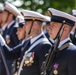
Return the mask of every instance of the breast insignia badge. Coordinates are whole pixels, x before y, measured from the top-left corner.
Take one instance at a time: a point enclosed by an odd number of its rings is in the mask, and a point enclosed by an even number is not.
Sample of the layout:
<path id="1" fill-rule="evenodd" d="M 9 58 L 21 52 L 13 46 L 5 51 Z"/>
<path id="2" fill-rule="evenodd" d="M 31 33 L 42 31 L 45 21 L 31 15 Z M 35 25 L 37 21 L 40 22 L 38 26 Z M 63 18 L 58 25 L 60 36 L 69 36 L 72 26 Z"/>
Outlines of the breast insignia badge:
<path id="1" fill-rule="evenodd" d="M 5 40 L 6 38 L 6 43 L 9 44 L 10 42 L 10 36 L 8 35 L 6 35 Z"/>
<path id="2" fill-rule="evenodd" d="M 53 67 L 54 67 L 53 73 L 55 74 L 53 75 L 57 75 L 58 73 L 58 69 L 57 71 L 59 64 L 55 63 Z"/>
<path id="3" fill-rule="evenodd" d="M 27 54 L 26 57 L 24 64 L 24 66 L 31 66 L 34 62 L 34 52 L 31 52 Z"/>

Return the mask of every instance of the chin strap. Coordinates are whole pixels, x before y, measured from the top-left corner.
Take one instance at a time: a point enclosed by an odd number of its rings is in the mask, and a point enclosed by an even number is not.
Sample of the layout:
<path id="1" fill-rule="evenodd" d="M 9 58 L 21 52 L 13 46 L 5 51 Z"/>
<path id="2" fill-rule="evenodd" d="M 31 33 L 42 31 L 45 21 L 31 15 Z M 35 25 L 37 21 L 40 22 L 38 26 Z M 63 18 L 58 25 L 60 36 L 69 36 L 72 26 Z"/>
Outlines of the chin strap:
<path id="1" fill-rule="evenodd" d="M 29 31 L 28 34 L 30 34 L 33 26 L 34 20 L 33 20 Z"/>
<path id="2" fill-rule="evenodd" d="M 62 28 L 65 23 L 65 21 L 63 21 L 63 22 L 55 38 L 54 37 L 54 41 L 60 34 L 60 32 Z M 64 29 L 64 28 L 63 27 L 63 29 Z M 63 33 L 63 32 L 62 31 L 62 33 Z M 61 36 L 62 36 L 62 35 L 61 34 Z"/>

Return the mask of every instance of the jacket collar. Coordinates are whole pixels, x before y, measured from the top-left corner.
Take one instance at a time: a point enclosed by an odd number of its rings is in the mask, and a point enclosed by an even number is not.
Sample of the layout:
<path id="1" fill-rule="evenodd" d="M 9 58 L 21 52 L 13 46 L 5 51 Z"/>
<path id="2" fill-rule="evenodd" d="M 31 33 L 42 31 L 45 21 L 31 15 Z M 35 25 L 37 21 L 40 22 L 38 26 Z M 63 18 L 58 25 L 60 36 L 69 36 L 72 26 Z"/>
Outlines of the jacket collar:
<path id="1" fill-rule="evenodd" d="M 68 42 L 71 42 L 70 38 L 66 38 L 66 39 L 60 42 L 58 48 L 59 48 L 63 45 Z"/>

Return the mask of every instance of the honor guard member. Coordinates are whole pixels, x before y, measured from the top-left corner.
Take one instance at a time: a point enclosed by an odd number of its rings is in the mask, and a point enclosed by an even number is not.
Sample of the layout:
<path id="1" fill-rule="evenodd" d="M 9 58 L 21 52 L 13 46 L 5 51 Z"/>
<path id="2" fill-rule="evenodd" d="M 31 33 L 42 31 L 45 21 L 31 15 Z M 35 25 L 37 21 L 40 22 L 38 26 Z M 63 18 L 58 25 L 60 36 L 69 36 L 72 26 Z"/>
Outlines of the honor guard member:
<path id="1" fill-rule="evenodd" d="M 6 24 L 7 24 L 5 31 L 4 31 L 3 37 L 4 37 L 5 40 L 8 46 L 12 48 L 12 47 L 14 47 L 19 44 L 20 41 L 19 41 L 16 33 L 17 32 L 17 28 L 14 27 L 16 24 L 17 22 L 16 22 L 16 16 L 21 15 L 21 13 L 19 12 L 19 10 L 14 6 L 11 4 L 7 2 L 4 3 L 4 11 L 3 11 L 3 18 L 5 18 L 6 19 Z M 15 63 L 15 61 L 13 59 L 8 60 L 9 67 L 11 72 L 13 72 L 13 68 L 14 66 L 12 66 L 12 63 Z M 14 62 L 13 61 L 14 61 Z M 12 71 L 11 70 L 12 70 Z"/>
<path id="2" fill-rule="evenodd" d="M 5 39 L 8 46 L 12 48 L 13 47 L 14 47 L 19 44 L 19 41 L 16 34 L 17 30 L 18 29 L 13 26 L 16 24 L 16 19 L 15 21 L 16 17 L 16 16 L 21 15 L 19 11 L 16 7 L 11 4 L 7 2 L 4 3 L 4 8 L 3 15 L 5 16 L 6 14 L 6 21 L 7 19 L 6 23 L 7 23 L 6 31 L 3 35 L 4 39 Z"/>
<path id="3" fill-rule="evenodd" d="M 25 31 L 23 27 L 25 22 L 24 17 L 22 16 L 17 16 L 16 21 L 18 22 L 14 27 L 18 28 L 17 29 L 17 32 L 16 33 L 18 38 L 22 43 L 22 39 L 23 41 L 25 38 Z"/>
<path id="4" fill-rule="evenodd" d="M 36 75 L 40 75 L 41 67 L 43 61 L 45 60 L 46 56 L 45 56 L 51 46 L 49 42 L 45 36 L 43 32 L 42 26 L 43 28 L 43 22 L 46 22 L 46 18 L 42 15 L 38 13 L 33 11 L 23 10 L 22 13 L 24 15 L 26 23 L 27 26 L 29 21 L 30 25 L 29 23 L 30 27 L 30 29 L 29 33 L 25 33 L 27 34 L 30 34 L 31 35 L 30 46 L 27 50 L 27 51 L 24 52 L 23 57 L 21 60 L 20 66 L 18 71 L 18 75 L 25 75 L 25 74 L 29 75 L 33 74 Z M 26 32 L 28 30 L 26 27 Z M 37 65 L 38 64 L 40 65 Z"/>
<path id="5" fill-rule="evenodd" d="M 43 27 L 44 33 L 47 38 L 51 43 L 53 46 L 54 44 L 54 40 L 51 38 L 50 37 L 48 30 L 49 29 L 47 29 L 50 23 L 51 19 L 49 16 L 43 16 L 46 18 L 46 22 L 43 23 Z"/>
<path id="6" fill-rule="evenodd" d="M 22 16 L 18 16 L 16 20 L 18 22 L 15 26 L 17 29 L 17 33 L 16 31 L 17 36 L 20 41 L 19 45 L 17 45 L 15 49 L 17 49 L 18 46 L 22 44 L 22 43 L 25 39 L 25 31 L 23 27 L 24 26 L 24 22 L 25 22 L 23 17 Z M 14 68 L 13 74 L 16 70 L 16 67 L 18 59 L 16 59 L 16 62 L 11 65 L 15 65 Z"/>
<path id="7" fill-rule="evenodd" d="M 70 34 L 70 38 L 71 38 L 73 44 L 76 45 L 76 22 L 75 25 L 72 30 Z M 76 17 L 76 10 L 72 10 L 72 14 Z"/>
<path id="8" fill-rule="evenodd" d="M 30 34 L 28 34 L 26 35 L 26 33 L 29 33 L 29 30 L 30 30 L 29 26 L 28 25 L 30 24 L 29 21 L 28 24 L 26 25 L 26 22 L 24 21 L 22 16 L 17 16 L 16 20 L 17 22 L 16 25 L 14 27 L 16 27 L 17 28 L 17 32 L 16 33 L 19 40 L 22 40 L 22 43 L 18 45 L 16 47 L 10 48 L 7 46 L 8 50 L 13 50 L 14 53 L 13 55 L 11 55 L 12 52 L 11 53 L 9 52 L 9 54 L 7 53 L 7 55 L 6 55 L 8 57 L 8 59 L 17 59 L 18 62 L 16 64 L 17 64 L 17 67 L 14 67 L 18 69 L 18 66 L 19 64 L 18 63 L 20 59 L 17 58 L 20 57 L 21 53 L 23 53 L 22 51 L 23 51 L 24 48 L 26 46 L 26 42 L 27 42 L 27 45 L 29 43 L 29 40 L 30 38 L 29 37 L 30 37 Z M 25 22 L 25 23 L 22 29 L 22 26 L 23 24 L 21 24 Z M 26 27 L 27 27 L 28 31 L 26 31 Z M 15 63 L 12 64 L 12 65 L 15 65 Z M 4 75 L 6 75 L 6 71 Z M 5 41 L 4 42 L 2 41 L 3 43 L 5 43 Z M 13 56 L 13 57 L 10 57 L 10 56 Z M 15 69 L 15 71 L 18 71 Z M 19 23 L 19 24 L 18 23 Z M 23 40 L 22 39 L 23 39 Z M 1 41 L 1 40 L 0 41 Z M 14 55 L 14 56 L 13 56 Z M 4 68 L 5 69 L 5 68 Z M 13 74 L 13 73 L 12 73 Z"/>
<path id="9" fill-rule="evenodd" d="M 59 51 L 57 53 L 55 58 L 50 67 L 50 74 L 48 75 L 76 75 L 76 59 L 75 61 L 76 57 L 76 46 L 71 43 L 69 36 L 71 30 L 75 23 L 76 19 L 74 16 L 68 14 L 52 8 L 49 8 L 48 10 L 51 17 L 51 21 L 49 27 L 49 33 L 51 37 L 52 38 L 56 38 L 57 34 L 58 36 L 59 30 L 60 30 L 60 35 L 62 35 L 60 39 L 59 47 L 58 45 Z M 60 29 L 61 28 L 61 31 Z"/>
<path id="10" fill-rule="evenodd" d="M 13 58 L 19 58 L 19 62 L 17 62 L 17 66 L 18 70 L 16 73 L 16 74 L 21 75 L 25 75 L 25 74 L 29 75 L 33 74 L 34 75 L 40 75 L 41 71 L 40 73 L 41 69 L 42 62 L 45 60 L 46 57 L 46 53 L 47 54 L 49 49 L 51 46 L 50 42 L 49 42 L 45 36 L 42 31 L 42 24 L 45 20 L 45 17 L 42 17 L 44 16 L 38 13 L 33 11 L 23 10 L 22 13 L 24 15 L 26 23 L 25 21 L 26 28 L 25 26 L 26 34 L 26 35 L 30 34 L 31 36 L 31 38 L 25 46 L 25 47 L 22 48 L 21 51 L 16 49 L 17 50 L 8 51 L 6 47 L 7 46 L 2 46 L 5 48 L 5 52 L 8 58 L 11 58 L 8 56 L 10 53 L 11 56 L 14 55 Z M 1 43 L 1 39 L 0 41 Z M 21 52 L 21 56 L 20 54 Z"/>
<path id="11" fill-rule="evenodd" d="M 17 55 L 14 53 L 14 55 L 11 55 L 11 53 L 9 52 L 8 56 L 6 55 L 7 57 L 10 60 L 10 59 L 16 59 L 17 62 L 17 58 L 20 54 L 19 53 L 22 53 L 20 52 L 22 47 L 23 47 L 24 44 L 23 44 L 25 40 L 25 37 L 24 36 L 25 36 L 25 32 L 23 27 L 24 26 L 24 23 L 25 21 L 23 20 L 24 18 L 22 16 L 19 16 L 16 18 L 16 20 L 18 23 L 16 23 L 16 25 L 14 27 L 16 27 L 17 28 L 17 31 L 16 33 L 19 40 L 21 40 L 23 42 L 18 45 L 12 48 L 11 48 L 8 46 L 6 45 L 9 50 L 17 50 L 16 54 L 18 52 L 18 54 Z M 15 72 L 16 69 L 15 66 L 16 66 L 16 63 L 14 62 L 14 63 L 12 63 L 12 66 L 13 68 L 12 68 L 12 71 L 11 74 L 13 74 Z M 16 57 L 14 58 L 14 56 Z M 13 51 L 14 52 L 14 51 Z"/>
<path id="12" fill-rule="evenodd" d="M 0 75 L 6 75 L 6 71 L 4 65 L 1 55 L 0 53 Z M 2 34 L 2 30 L 1 26 L 2 22 L 2 15 L 3 9 L 4 8 L 0 7 L 0 34 Z"/>

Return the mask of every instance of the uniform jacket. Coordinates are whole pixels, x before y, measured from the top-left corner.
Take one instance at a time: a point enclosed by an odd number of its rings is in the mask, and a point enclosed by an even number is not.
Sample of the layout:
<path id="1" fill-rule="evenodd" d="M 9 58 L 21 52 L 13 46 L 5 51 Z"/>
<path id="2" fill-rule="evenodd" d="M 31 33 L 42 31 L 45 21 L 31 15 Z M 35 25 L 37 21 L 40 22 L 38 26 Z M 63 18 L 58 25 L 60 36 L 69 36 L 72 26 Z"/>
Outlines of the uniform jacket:
<path id="1" fill-rule="evenodd" d="M 76 46 L 72 44 L 67 47 L 63 49 L 56 54 L 56 57 L 53 63 L 51 64 L 50 69 L 50 75 L 55 75 L 56 72 L 56 75 L 76 75 L 76 59 L 75 61 L 76 57 Z M 70 40 L 67 41 L 63 44 L 67 44 L 65 43 L 70 42 Z"/>
<path id="2" fill-rule="evenodd" d="M 0 75 L 6 75 L 6 71 L 2 58 L 0 53 L 0 55 Z M 5 34 L 6 30 L 5 29 L 6 25 L 4 25 L 2 29 L 1 27 L 1 33 L 2 35 Z"/>
<path id="3" fill-rule="evenodd" d="M 43 61 L 45 60 L 46 56 L 45 56 L 47 52 L 48 54 L 48 51 L 51 46 L 51 45 L 48 40 L 46 41 L 42 42 L 44 41 L 42 41 L 31 50 L 30 53 L 32 53 L 33 51 L 34 55 L 34 62 L 31 66 L 27 67 L 29 66 L 24 66 L 23 64 L 23 70 L 21 71 L 21 75 L 27 75 L 25 74 L 30 75 L 32 75 L 30 74 L 35 75 L 40 75 L 41 71 L 40 73 L 41 69 L 41 66 Z M 18 58 L 20 56 L 19 61 L 18 60 L 19 64 L 22 60 L 23 58 L 23 56 L 26 50 L 28 50 L 29 46 L 28 48 L 28 43 L 26 47 L 25 46 L 23 50 L 23 46 L 21 50 L 20 47 L 21 49 L 20 45 L 19 47 L 16 48 L 18 49 L 11 51 L 9 54 L 9 51 L 5 50 L 6 55 L 10 58 L 8 55 L 10 54 L 11 55 L 15 54 L 14 55 L 13 59 L 14 58 Z M 42 35 L 41 37 L 37 38 L 34 42 L 34 44 L 36 40 L 37 41 L 41 38 L 46 38 Z M 5 48 L 6 50 L 6 47 Z M 20 55 L 20 54 L 21 54 L 22 55 Z"/>
<path id="4" fill-rule="evenodd" d="M 6 44 L 8 45 L 8 46 L 12 48 L 13 47 L 14 47 L 19 44 L 19 42 L 16 32 L 17 32 L 17 28 L 14 27 L 16 23 L 15 20 L 12 25 L 7 29 L 6 28 L 3 34 L 3 36 L 7 43 L 8 40 L 6 40 L 6 37 L 8 34 L 10 42 Z"/>
<path id="5" fill-rule="evenodd" d="M 13 26 L 17 23 L 15 21 L 11 21 L 13 22 L 9 28 L 7 30 L 7 26 L 6 28 L 4 32 L 3 31 L 3 36 L 8 46 L 12 48 L 13 47 L 14 47 L 19 44 L 19 42 L 16 32 L 17 32 L 17 28 L 16 28 Z M 9 65 L 11 71 L 12 70 L 13 70 L 12 62 L 13 63 L 15 63 L 15 61 L 11 59 L 7 61 Z M 7 40 L 6 37 L 8 34 L 9 38 Z M 2 59 L 1 61 L 3 62 Z"/>

